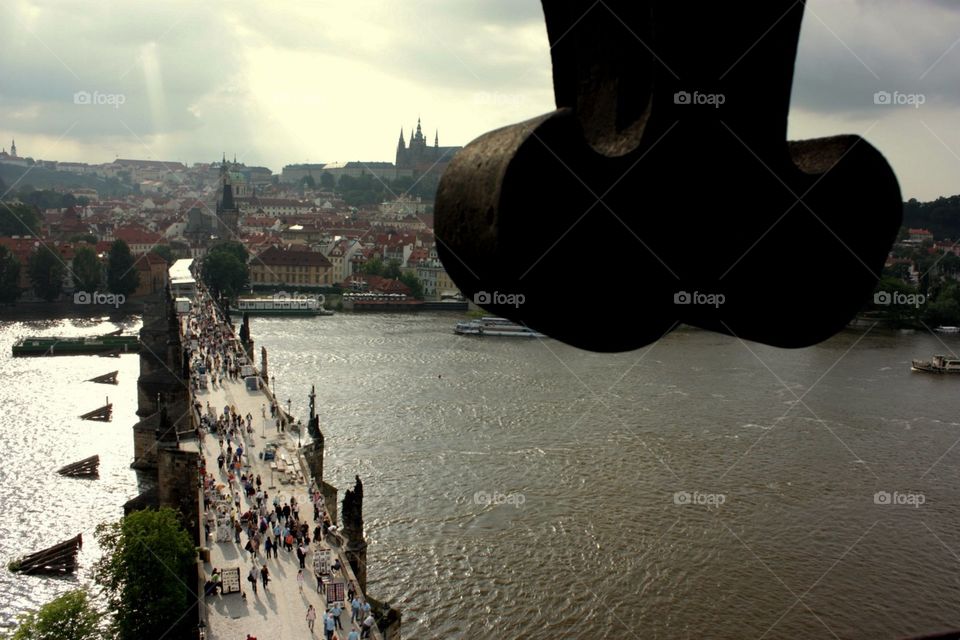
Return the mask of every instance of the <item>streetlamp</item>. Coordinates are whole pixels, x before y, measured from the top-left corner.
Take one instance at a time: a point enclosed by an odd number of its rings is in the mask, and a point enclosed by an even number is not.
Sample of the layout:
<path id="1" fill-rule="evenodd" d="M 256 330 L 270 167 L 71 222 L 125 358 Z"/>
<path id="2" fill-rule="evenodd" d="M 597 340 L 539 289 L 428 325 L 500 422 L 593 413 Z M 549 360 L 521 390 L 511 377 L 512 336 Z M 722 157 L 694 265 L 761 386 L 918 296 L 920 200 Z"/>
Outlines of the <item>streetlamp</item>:
<path id="1" fill-rule="evenodd" d="M 262 425 L 261 436 L 264 440 L 265 438 L 265 424 L 266 420 L 265 415 L 265 404 L 262 403 L 261 411 L 262 417 Z"/>

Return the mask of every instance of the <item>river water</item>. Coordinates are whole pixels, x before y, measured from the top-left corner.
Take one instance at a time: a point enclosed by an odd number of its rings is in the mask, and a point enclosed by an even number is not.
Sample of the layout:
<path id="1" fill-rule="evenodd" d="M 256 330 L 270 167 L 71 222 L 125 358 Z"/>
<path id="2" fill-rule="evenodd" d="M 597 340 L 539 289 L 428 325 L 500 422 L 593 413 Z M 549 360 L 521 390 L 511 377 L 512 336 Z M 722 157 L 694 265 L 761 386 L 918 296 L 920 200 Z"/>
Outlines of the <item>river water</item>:
<path id="1" fill-rule="evenodd" d="M 313 319 L 253 318 L 250 328 L 257 347 L 267 346 L 278 397 L 292 400 L 294 414 L 305 415 L 310 384 L 316 384 L 321 425 L 327 442 L 326 478 L 344 491 L 357 473 L 364 479 L 370 592 L 401 607 L 407 638 L 891 638 L 960 626 L 960 478 L 960 380 L 910 373 L 910 359 L 960 350 L 958 338 L 848 331 L 813 349 L 783 351 L 695 330 L 679 330 L 647 349 L 619 355 L 588 354 L 553 341 L 458 337 L 451 332 L 456 315 L 340 315 Z M 9 345 L 15 335 L 41 332 L 22 323 L 1 323 L 0 358 L 12 376 L 0 392 L 6 410 L 0 418 L 0 474 L 5 492 L 0 554 L 6 559 L 120 514 L 120 504 L 135 493 L 135 476 L 125 468 L 131 455 L 136 358 L 10 359 Z M 4 616 L 45 600 L 68 582 L 3 575 Z M 54 468 L 96 452 L 104 459 L 101 480 L 61 480 Z M 100 404 L 106 390 L 116 399 L 113 424 L 78 422 L 75 416 Z M 110 322 L 94 327 L 49 322 L 39 329 L 53 333 L 110 331 Z M 116 368 L 122 369 L 119 389 L 80 381 Z"/>

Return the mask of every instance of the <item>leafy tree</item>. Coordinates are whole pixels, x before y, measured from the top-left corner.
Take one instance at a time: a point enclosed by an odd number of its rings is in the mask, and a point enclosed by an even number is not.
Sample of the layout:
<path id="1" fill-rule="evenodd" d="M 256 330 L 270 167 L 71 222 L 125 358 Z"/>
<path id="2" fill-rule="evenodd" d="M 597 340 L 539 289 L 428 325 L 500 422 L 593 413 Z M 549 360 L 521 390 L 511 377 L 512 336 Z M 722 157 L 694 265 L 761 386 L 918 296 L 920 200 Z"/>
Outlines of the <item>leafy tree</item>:
<path id="1" fill-rule="evenodd" d="M 29 259 L 28 270 L 35 294 L 46 301 L 51 301 L 60 296 L 66 268 L 60 257 L 44 245 L 40 245 Z"/>
<path id="2" fill-rule="evenodd" d="M 235 256 L 241 263 L 246 264 L 248 261 L 249 256 L 246 248 L 241 242 L 235 241 L 224 241 L 215 245 L 208 250 L 208 255 L 219 252 L 226 252 Z"/>
<path id="3" fill-rule="evenodd" d="M 79 291 L 90 292 L 94 292 L 98 290 L 101 282 L 101 273 L 102 269 L 100 261 L 95 251 L 90 247 L 82 246 L 77 248 L 74 256 L 72 269 L 74 285 Z"/>
<path id="4" fill-rule="evenodd" d="M 169 266 L 175 261 L 173 249 L 169 246 L 164 244 L 155 245 L 151 250 L 151 252 L 161 256 L 166 261 Z"/>
<path id="5" fill-rule="evenodd" d="M 382 259 L 378 256 L 374 256 L 363 265 L 362 269 L 362 273 L 366 275 L 374 275 L 379 276 L 383 274 L 384 270 L 384 265 Z"/>
<path id="6" fill-rule="evenodd" d="M 391 259 L 384 268 L 382 273 L 383 277 L 390 279 L 398 279 L 401 275 L 400 262 L 395 259 Z"/>
<path id="7" fill-rule="evenodd" d="M 417 299 L 423 299 L 424 295 L 423 286 L 418 277 L 414 273 L 406 272 L 400 275 L 399 280 L 411 289 L 411 296 Z"/>
<path id="8" fill-rule="evenodd" d="M 0 304 L 10 304 L 17 300 L 21 295 L 21 291 L 19 286 L 20 264 L 18 259 L 5 246 L 0 246 Z"/>
<path id="9" fill-rule="evenodd" d="M 0 206 L 0 235 L 6 236 L 19 235 L 38 235 L 40 230 L 40 220 L 38 212 L 34 207 L 18 203 L 2 202 Z"/>
<path id="10" fill-rule="evenodd" d="M 93 607 L 85 589 L 75 589 L 67 592 L 41 607 L 38 611 L 19 616 L 19 626 L 9 640 L 96 640 L 102 637 L 99 630 L 102 615 Z"/>
<path id="11" fill-rule="evenodd" d="M 312 175 L 308 175 L 303 177 L 300 181 L 300 186 L 303 187 L 315 188 L 316 184 L 314 179 Z"/>
<path id="12" fill-rule="evenodd" d="M 128 296 L 136 290 L 139 284 L 139 274 L 135 268 L 135 261 L 127 244 L 122 240 L 118 239 L 112 243 L 108 256 L 107 281 L 108 290 L 112 293 Z"/>
<path id="13" fill-rule="evenodd" d="M 185 614 L 191 606 L 187 581 L 197 579 L 193 573 L 196 560 L 196 551 L 190 536 L 178 521 L 176 512 L 166 507 L 156 511 L 150 510 L 133 512 L 119 521 L 98 525 L 95 535 L 105 555 L 94 566 L 94 580 L 104 589 L 113 618 L 112 627 L 119 640 L 157 640 L 162 637 L 187 637 Z"/>
<path id="14" fill-rule="evenodd" d="M 320 182 L 321 186 L 325 189 L 331 189 L 335 187 L 336 181 L 333 175 L 328 171 L 324 171 L 320 177 Z"/>
<path id="15" fill-rule="evenodd" d="M 231 297 L 246 287 L 248 276 L 248 269 L 246 264 L 238 259 L 235 254 L 227 251 L 216 251 L 207 255 L 203 262 L 202 275 L 217 300 L 223 293 Z"/>
<path id="16" fill-rule="evenodd" d="M 892 327 L 913 326 L 918 325 L 922 310 L 919 304 L 918 289 L 896 278 L 890 277 L 882 277 L 878 283 L 870 306 L 873 311 L 880 312 Z M 915 304 L 910 304 L 911 300 Z"/>

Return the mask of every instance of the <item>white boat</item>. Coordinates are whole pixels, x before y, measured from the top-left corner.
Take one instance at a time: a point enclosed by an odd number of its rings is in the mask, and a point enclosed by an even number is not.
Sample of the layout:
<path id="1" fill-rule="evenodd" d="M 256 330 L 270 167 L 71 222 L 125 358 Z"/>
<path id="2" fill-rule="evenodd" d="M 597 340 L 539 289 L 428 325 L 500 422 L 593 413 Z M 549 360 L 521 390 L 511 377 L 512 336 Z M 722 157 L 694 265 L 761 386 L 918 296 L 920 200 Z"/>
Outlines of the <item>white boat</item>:
<path id="1" fill-rule="evenodd" d="M 947 357 L 942 355 L 935 355 L 930 361 L 913 360 L 911 370 L 929 373 L 946 373 L 955 374 L 960 373 L 960 359 Z"/>
<path id="2" fill-rule="evenodd" d="M 324 308 L 321 300 L 311 297 L 286 297 L 278 296 L 267 298 L 240 298 L 230 309 L 231 314 L 238 314 L 247 313 L 251 315 L 314 315 L 327 316 L 335 313 Z"/>
<path id="3" fill-rule="evenodd" d="M 954 326 L 938 326 L 933 330 L 939 333 L 946 334 L 955 334 L 960 333 L 960 327 Z"/>
<path id="4" fill-rule="evenodd" d="M 455 325 L 454 332 L 459 335 L 494 336 L 536 338 L 545 338 L 546 336 L 529 328 L 503 318 L 487 316 L 477 320 L 459 322 Z"/>

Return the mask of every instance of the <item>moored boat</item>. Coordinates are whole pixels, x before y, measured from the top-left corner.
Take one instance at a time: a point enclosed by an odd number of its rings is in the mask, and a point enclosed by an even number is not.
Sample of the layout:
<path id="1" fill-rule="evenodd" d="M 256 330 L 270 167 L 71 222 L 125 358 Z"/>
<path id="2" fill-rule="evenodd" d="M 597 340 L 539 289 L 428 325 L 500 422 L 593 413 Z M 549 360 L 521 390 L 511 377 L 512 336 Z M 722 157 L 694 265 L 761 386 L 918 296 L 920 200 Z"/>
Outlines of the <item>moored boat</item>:
<path id="1" fill-rule="evenodd" d="M 913 360 L 911 370 L 916 371 L 930 373 L 960 373 L 960 358 L 953 358 L 940 355 L 936 355 L 930 360 Z"/>
<path id="2" fill-rule="evenodd" d="M 459 335 L 510 337 L 545 338 L 546 336 L 529 328 L 506 319 L 492 316 L 486 316 L 476 320 L 457 322 L 454 328 L 454 332 Z"/>
<path id="3" fill-rule="evenodd" d="M 12 347 L 12 356 L 82 355 L 86 354 L 121 353 L 134 353 L 139 352 L 140 345 L 139 336 L 126 336 L 113 334 L 98 336 L 63 337 L 43 336 L 22 338 L 16 341 Z"/>
<path id="4" fill-rule="evenodd" d="M 329 316 L 335 313 L 324 308 L 322 300 L 314 297 L 288 297 L 279 296 L 267 298 L 239 298 L 236 303 L 230 307 L 231 314 L 268 315 L 293 315 L 316 316 Z"/>

